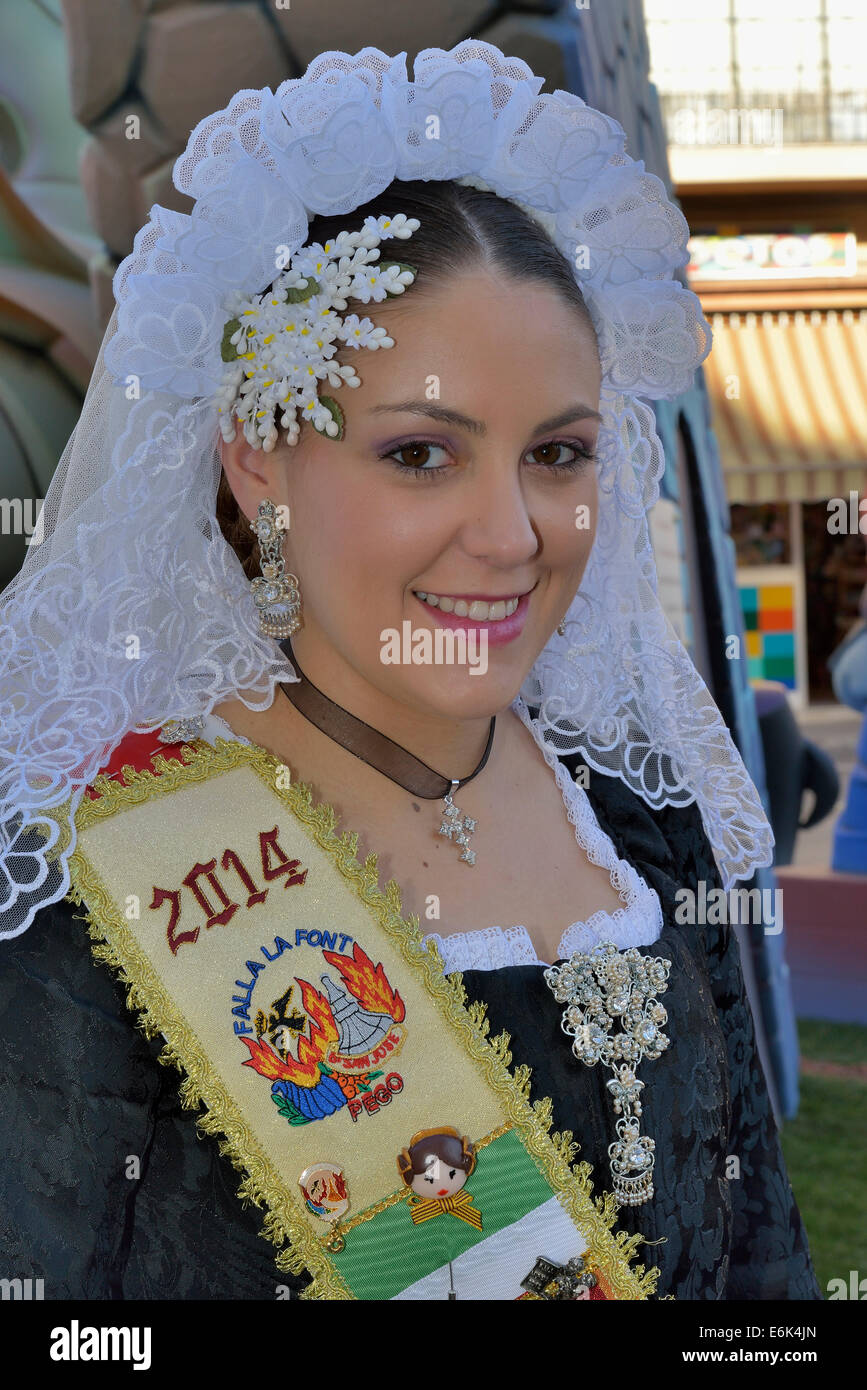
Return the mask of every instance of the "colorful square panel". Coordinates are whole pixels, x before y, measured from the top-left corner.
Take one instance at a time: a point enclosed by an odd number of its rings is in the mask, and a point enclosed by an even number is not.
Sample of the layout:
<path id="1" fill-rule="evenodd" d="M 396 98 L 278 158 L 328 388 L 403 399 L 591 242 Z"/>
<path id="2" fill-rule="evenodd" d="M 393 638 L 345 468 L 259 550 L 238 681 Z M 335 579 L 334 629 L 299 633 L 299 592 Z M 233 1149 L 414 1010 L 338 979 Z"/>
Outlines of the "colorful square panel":
<path id="1" fill-rule="evenodd" d="M 763 671 L 765 679 L 779 681 L 790 688 L 794 688 L 795 682 L 794 658 L 776 657 L 766 657 L 763 662 Z"/>
<path id="2" fill-rule="evenodd" d="M 762 634 L 762 644 L 765 657 L 787 658 L 793 661 L 795 653 L 795 636 L 793 631 L 781 632 L 769 632 Z"/>
<path id="3" fill-rule="evenodd" d="M 793 605 L 793 587 L 790 583 L 780 585 L 762 585 L 759 590 L 760 606 L 764 608 L 779 610 L 780 609 L 791 609 Z"/>
<path id="4" fill-rule="evenodd" d="M 775 609 L 761 607 L 758 616 L 758 627 L 763 632 L 779 632 L 792 631 L 794 624 L 794 615 L 791 607 L 784 609 Z"/>

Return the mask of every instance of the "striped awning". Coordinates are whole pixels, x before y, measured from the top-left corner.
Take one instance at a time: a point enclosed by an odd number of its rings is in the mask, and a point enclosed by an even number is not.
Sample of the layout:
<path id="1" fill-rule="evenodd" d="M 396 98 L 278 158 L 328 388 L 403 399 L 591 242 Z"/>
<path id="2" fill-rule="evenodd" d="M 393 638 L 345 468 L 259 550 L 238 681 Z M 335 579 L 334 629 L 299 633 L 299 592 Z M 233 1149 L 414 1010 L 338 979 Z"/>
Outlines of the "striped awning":
<path id="1" fill-rule="evenodd" d="M 704 366 L 712 403 L 713 423 L 721 454 L 729 502 L 740 503 L 795 500 L 821 500 L 863 490 L 867 481 L 867 311 L 846 309 L 821 311 L 712 313 L 713 348 Z"/>

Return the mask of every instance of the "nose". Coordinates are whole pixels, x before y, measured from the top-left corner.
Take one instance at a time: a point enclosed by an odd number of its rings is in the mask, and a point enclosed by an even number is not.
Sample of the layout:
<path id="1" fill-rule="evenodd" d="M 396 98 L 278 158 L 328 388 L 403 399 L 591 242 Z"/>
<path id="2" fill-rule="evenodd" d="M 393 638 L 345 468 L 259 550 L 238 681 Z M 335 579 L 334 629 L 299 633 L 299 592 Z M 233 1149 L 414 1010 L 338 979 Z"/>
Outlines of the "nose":
<path id="1" fill-rule="evenodd" d="M 502 468 L 496 457 L 477 467 L 470 488 L 461 499 L 465 519 L 462 529 L 462 542 L 467 553 L 496 567 L 507 568 L 524 564 L 539 552 L 540 538 L 530 515 L 519 472 Z"/>

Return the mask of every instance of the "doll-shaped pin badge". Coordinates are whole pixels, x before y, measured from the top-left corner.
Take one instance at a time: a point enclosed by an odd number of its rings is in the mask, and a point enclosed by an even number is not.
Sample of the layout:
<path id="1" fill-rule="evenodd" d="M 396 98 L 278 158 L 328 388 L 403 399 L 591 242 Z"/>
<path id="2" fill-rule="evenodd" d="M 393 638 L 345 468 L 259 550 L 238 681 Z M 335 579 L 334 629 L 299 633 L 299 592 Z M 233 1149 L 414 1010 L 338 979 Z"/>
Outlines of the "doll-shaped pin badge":
<path id="1" fill-rule="evenodd" d="M 416 1225 L 446 1214 L 465 1222 L 478 1231 L 482 1231 L 482 1214 L 473 1204 L 473 1196 L 465 1190 L 465 1183 L 477 1164 L 474 1148 L 468 1138 L 449 1126 L 419 1132 L 413 1136 L 408 1147 L 402 1150 L 396 1162 L 404 1182 L 411 1191 L 408 1200 L 412 1221 Z"/>

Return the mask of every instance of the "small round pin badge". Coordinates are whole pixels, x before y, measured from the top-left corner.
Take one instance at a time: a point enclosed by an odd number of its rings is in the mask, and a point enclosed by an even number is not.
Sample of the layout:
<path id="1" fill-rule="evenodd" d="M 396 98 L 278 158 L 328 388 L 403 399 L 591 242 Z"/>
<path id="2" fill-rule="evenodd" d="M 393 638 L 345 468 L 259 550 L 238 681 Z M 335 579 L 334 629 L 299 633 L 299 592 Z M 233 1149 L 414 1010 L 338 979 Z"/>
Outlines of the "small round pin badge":
<path id="1" fill-rule="evenodd" d="M 298 1182 L 306 1207 L 312 1215 L 329 1224 L 329 1234 L 324 1244 L 330 1253 L 340 1253 L 346 1245 L 339 1229 L 339 1221 L 349 1208 L 348 1186 L 342 1168 L 332 1163 L 320 1162 L 311 1165 L 301 1173 Z"/>

